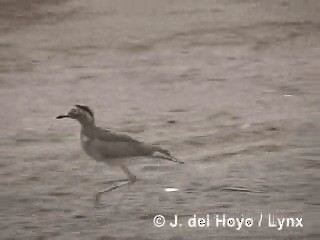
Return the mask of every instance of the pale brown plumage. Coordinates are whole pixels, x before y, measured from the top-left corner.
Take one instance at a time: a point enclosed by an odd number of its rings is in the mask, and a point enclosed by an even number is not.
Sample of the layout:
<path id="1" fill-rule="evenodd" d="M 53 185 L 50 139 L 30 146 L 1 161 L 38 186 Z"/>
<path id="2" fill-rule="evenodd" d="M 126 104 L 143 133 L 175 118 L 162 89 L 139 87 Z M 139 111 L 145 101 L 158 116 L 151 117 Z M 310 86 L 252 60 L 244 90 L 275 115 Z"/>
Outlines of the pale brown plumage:
<path id="1" fill-rule="evenodd" d="M 59 115 L 56 119 L 69 118 L 77 120 L 81 125 L 81 132 L 80 137 L 81 141 L 81 145 L 85 153 L 97 161 L 104 162 L 111 166 L 117 166 L 121 168 L 128 177 L 128 182 L 134 182 L 136 178 L 129 170 L 126 166 L 126 160 L 138 157 L 147 157 L 163 159 L 178 163 L 184 163 L 171 155 L 170 152 L 158 146 L 144 143 L 134 139 L 127 135 L 114 133 L 108 130 L 96 126 L 93 111 L 88 106 L 82 105 L 75 105 L 75 107 L 70 110 L 68 114 L 64 115 Z M 114 187 L 103 190 L 98 193 L 99 194 L 110 191 L 123 185 L 118 185 Z"/>

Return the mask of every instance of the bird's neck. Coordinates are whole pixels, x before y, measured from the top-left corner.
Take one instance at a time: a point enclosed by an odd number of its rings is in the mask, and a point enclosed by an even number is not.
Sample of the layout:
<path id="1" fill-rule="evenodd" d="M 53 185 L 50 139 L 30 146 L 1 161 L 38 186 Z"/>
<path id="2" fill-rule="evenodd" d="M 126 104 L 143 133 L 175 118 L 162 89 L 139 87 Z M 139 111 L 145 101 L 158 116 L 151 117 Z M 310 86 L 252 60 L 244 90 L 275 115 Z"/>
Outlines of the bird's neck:
<path id="1" fill-rule="evenodd" d="M 84 131 L 88 130 L 93 129 L 96 127 L 95 124 L 94 120 L 92 119 L 88 120 L 90 119 L 79 119 L 79 122 L 81 125 L 82 130 Z"/>
<path id="2" fill-rule="evenodd" d="M 81 125 L 81 136 L 87 136 L 85 137 L 91 138 L 93 137 L 96 130 L 96 129 L 95 125 Z"/>

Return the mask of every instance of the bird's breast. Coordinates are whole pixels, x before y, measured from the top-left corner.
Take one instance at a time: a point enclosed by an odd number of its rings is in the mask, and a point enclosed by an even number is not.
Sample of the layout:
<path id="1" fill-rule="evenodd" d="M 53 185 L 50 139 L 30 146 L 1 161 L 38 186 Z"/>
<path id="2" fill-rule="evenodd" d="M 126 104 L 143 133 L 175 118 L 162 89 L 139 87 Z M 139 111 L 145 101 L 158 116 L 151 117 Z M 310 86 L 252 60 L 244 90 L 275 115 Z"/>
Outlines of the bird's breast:
<path id="1" fill-rule="evenodd" d="M 90 148 L 91 142 L 91 138 L 85 135 L 86 134 L 81 134 L 80 139 L 82 149 L 89 155 L 90 155 Z"/>
<path id="2" fill-rule="evenodd" d="M 87 136 L 83 134 L 81 136 L 81 143 L 86 144 L 90 141 L 90 138 Z"/>
<path id="3" fill-rule="evenodd" d="M 88 136 L 84 134 L 81 134 L 80 138 L 81 140 L 81 146 L 85 153 L 89 156 L 97 161 L 103 161 L 103 157 L 100 152 L 99 149 L 96 148 L 95 143 L 94 144 L 95 139 Z"/>

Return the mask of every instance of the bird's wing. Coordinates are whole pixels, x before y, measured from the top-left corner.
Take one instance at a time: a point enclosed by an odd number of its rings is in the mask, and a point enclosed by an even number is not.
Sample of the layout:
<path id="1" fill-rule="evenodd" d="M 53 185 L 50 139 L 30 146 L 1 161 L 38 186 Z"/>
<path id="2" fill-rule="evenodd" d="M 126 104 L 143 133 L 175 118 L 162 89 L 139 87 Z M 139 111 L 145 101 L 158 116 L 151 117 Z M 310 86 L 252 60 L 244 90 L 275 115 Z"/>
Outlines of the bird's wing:
<path id="1" fill-rule="evenodd" d="M 97 127 L 95 137 L 90 145 L 104 157 L 107 158 L 127 157 L 138 156 L 146 156 L 151 155 L 154 150 L 151 145 L 145 144 L 139 141 L 134 139 L 127 135 L 114 133 L 108 130 Z"/>
<path id="2" fill-rule="evenodd" d="M 105 129 L 97 128 L 96 135 L 95 135 L 98 140 L 106 142 L 120 142 L 141 144 L 141 142 L 132 138 L 129 136 L 124 134 L 120 134 L 114 133 L 110 131 Z"/>
<path id="3" fill-rule="evenodd" d="M 134 139 L 127 135 L 123 134 L 117 134 L 105 129 L 97 128 L 96 136 L 93 142 L 93 146 L 105 157 L 110 158 L 115 157 L 115 158 L 119 157 L 142 156 L 151 156 L 157 152 L 161 154 L 160 156 L 155 156 L 157 157 L 171 161 L 179 163 L 184 163 L 171 155 L 170 152 L 157 146 L 149 145 L 151 144 L 146 144 Z"/>
<path id="4" fill-rule="evenodd" d="M 97 138 L 92 141 L 90 146 L 94 151 L 99 153 L 102 157 L 106 159 L 111 158 L 135 157 L 138 156 L 146 156 L 150 155 L 150 151 L 148 147 L 143 144 L 139 144 L 135 143 L 120 141 L 116 142 L 112 141 L 103 141 Z"/>

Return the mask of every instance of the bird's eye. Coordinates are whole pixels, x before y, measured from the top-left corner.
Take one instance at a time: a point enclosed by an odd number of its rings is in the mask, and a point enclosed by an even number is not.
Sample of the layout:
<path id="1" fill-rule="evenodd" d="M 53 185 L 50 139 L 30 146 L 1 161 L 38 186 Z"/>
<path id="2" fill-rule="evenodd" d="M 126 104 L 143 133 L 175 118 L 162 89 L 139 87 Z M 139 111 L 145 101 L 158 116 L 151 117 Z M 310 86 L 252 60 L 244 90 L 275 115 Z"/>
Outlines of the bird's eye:
<path id="1" fill-rule="evenodd" d="M 73 111 L 73 114 L 79 114 L 80 110 L 79 112 L 79 109 L 73 109 L 72 113 Z"/>

